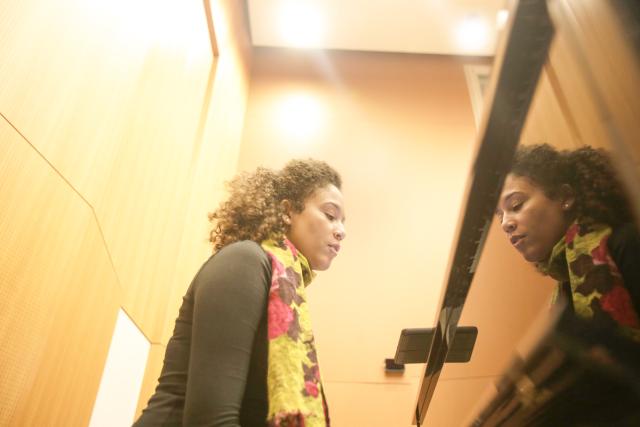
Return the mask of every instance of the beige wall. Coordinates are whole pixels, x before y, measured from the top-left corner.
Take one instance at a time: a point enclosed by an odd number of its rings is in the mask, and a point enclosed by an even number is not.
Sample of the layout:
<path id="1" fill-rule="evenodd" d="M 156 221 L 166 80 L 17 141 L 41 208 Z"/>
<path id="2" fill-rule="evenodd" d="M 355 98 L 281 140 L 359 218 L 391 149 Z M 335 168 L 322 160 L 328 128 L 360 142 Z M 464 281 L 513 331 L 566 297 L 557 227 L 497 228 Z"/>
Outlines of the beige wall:
<path id="1" fill-rule="evenodd" d="M 86 425 L 89 419 L 119 306 L 123 308 L 153 345 L 152 356 L 160 353 L 173 323 L 179 299 L 198 265 L 208 255 L 206 213 L 222 197 L 221 182 L 235 172 L 247 94 L 250 51 L 242 3 L 230 0 L 211 0 L 220 58 L 214 60 L 203 2 L 106 2 L 30 0 L 0 3 L 0 136 L 0 233 L 3 243 L 1 251 L 0 363 L 2 367 L 0 425 Z M 157 364 L 149 367 L 149 384 L 157 379 Z M 143 400 L 153 386 L 146 384 Z"/>
<path id="2" fill-rule="evenodd" d="M 400 330 L 409 327 L 425 327 L 433 324 L 471 158 L 475 137 L 474 121 L 461 60 L 447 57 L 396 54 L 335 52 L 318 54 L 270 49 L 256 49 L 239 167 L 248 171 L 258 165 L 278 167 L 291 157 L 312 157 L 326 160 L 340 171 L 343 177 L 347 220 L 347 239 L 331 270 L 320 274 L 310 289 L 311 306 L 320 360 L 333 420 L 336 426 L 402 426 L 410 424 L 422 367 L 409 365 L 404 376 L 385 376 L 383 360 L 394 356 Z M 293 134 L 283 128 L 279 115 L 282 103 L 293 94 L 305 94 L 317 103 L 318 125 L 309 135 Z"/>

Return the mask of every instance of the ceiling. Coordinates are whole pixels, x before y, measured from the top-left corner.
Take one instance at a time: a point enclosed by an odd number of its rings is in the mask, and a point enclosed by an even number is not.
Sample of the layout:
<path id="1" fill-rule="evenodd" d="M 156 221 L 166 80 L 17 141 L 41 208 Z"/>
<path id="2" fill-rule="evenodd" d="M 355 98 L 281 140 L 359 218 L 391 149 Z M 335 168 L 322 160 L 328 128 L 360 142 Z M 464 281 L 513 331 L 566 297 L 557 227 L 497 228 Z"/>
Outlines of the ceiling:
<path id="1" fill-rule="evenodd" d="M 303 39 L 307 30 L 316 28 L 318 37 L 308 44 L 314 48 L 369 51 L 456 55 L 490 56 L 494 54 L 498 32 L 498 12 L 507 6 L 508 0 L 247 0 L 253 46 L 289 47 Z M 287 40 L 283 37 L 286 24 L 284 14 L 285 8 L 292 4 L 309 12 L 310 18 L 295 14 L 288 30 L 294 37 Z M 486 34 L 476 33 L 466 34 L 467 44 L 461 43 L 460 26 L 466 22 L 476 29 L 486 29 Z"/>

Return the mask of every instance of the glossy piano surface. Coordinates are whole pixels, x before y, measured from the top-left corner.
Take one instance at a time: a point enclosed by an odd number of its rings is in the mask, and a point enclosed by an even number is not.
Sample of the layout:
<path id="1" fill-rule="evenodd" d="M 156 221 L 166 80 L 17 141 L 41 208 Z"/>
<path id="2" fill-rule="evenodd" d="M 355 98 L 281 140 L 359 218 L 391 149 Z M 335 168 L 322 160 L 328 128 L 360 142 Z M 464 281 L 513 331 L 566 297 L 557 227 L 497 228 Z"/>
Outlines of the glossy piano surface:
<path id="1" fill-rule="evenodd" d="M 595 1 L 569 0 L 520 0 L 514 7 L 496 60 L 488 93 L 487 111 L 478 133 L 476 159 L 466 192 L 464 207 L 460 217 L 434 333 L 418 394 L 413 423 L 429 425 L 427 414 L 465 306 L 492 219 L 499 192 L 517 146 L 521 141 L 521 133 L 533 98 L 539 88 L 541 71 L 545 72 L 547 91 L 551 88 L 558 93 L 589 97 L 566 128 L 576 137 L 571 143 L 586 143 L 609 149 L 640 219 L 640 99 L 637 95 L 640 84 L 640 3 L 636 0 Z M 497 387 L 499 396 L 473 418 L 474 425 L 557 425 L 612 426 L 640 425 L 634 408 L 639 408 L 637 366 L 640 362 L 637 350 L 603 331 L 593 330 L 559 316 L 531 350 L 532 354 L 521 354 Z M 559 65 L 568 66 L 572 62 L 579 74 L 572 83 L 571 72 L 563 71 Z M 573 86 L 559 88 L 556 78 L 561 76 Z M 575 114 L 574 106 L 560 105 Z M 564 98 L 563 102 L 574 103 L 574 98 Z M 503 348 L 504 353 L 512 352 L 513 348 Z"/>

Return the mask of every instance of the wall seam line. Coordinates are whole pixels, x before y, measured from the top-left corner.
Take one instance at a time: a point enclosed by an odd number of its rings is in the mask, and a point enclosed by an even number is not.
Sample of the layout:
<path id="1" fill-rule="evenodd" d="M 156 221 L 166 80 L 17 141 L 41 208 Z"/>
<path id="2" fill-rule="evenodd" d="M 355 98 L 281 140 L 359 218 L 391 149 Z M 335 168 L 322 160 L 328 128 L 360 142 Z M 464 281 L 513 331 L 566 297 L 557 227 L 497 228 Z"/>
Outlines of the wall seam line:
<path id="1" fill-rule="evenodd" d="M 85 204 L 89 207 L 104 247 L 112 269 L 115 276 L 118 289 L 123 296 L 124 290 L 118 274 L 110 251 L 100 223 L 99 219 L 93 206 L 78 190 L 42 153 L 1 111 L 0 115 L 16 132 L 37 154 L 40 158 L 46 162 L 49 166 Z M 130 318 L 132 317 L 127 314 Z"/>

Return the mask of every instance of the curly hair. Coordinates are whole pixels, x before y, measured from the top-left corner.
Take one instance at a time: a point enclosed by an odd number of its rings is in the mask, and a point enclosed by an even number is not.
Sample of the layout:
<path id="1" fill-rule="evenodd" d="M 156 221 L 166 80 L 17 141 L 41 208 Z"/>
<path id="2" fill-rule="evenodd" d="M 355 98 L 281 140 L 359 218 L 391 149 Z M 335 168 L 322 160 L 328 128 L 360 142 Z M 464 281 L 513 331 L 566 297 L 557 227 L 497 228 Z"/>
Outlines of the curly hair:
<path id="1" fill-rule="evenodd" d="M 512 174 L 527 178 L 542 189 L 548 198 L 555 199 L 560 195 L 561 187 L 565 184 L 570 186 L 574 192 L 575 202 L 572 211 L 578 221 L 585 223 L 601 222 L 613 227 L 632 220 L 632 210 L 625 193 L 606 151 L 586 146 L 573 150 L 558 151 L 548 144 L 518 147 L 511 170 Z"/>
<path id="2" fill-rule="evenodd" d="M 242 173 L 238 175 L 227 184 L 230 195 L 215 211 L 209 214 L 209 219 L 213 225 L 209 238 L 215 252 L 227 245 L 242 240 L 251 240 L 259 243 L 268 238 L 282 239 L 289 227 L 284 221 L 285 212 L 281 202 L 285 200 L 290 201 L 292 208 L 295 212 L 301 212 L 308 197 L 316 190 L 331 184 L 340 189 L 342 184 L 339 174 L 325 162 L 308 159 L 289 161 L 280 172 L 261 167 L 257 168 L 253 173 Z"/>

